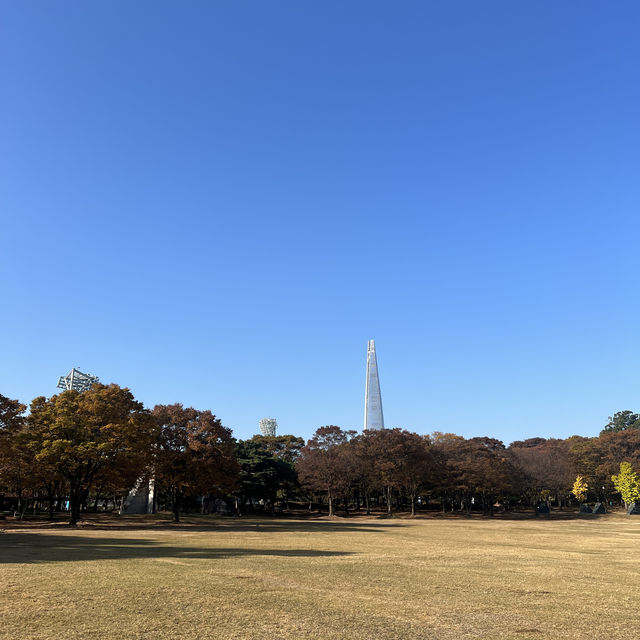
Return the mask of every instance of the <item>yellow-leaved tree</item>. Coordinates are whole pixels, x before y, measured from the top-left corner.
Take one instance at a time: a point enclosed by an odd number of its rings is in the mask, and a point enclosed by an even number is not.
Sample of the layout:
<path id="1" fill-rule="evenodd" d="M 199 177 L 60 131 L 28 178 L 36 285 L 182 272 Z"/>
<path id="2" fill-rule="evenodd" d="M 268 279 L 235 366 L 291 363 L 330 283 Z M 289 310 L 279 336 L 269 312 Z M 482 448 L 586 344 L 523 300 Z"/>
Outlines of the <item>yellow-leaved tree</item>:
<path id="1" fill-rule="evenodd" d="M 578 475 L 573 485 L 572 493 L 576 498 L 579 502 L 583 502 L 586 497 L 588 489 L 588 484 L 581 475 Z"/>
<path id="2" fill-rule="evenodd" d="M 616 489 L 621 495 L 626 507 L 631 503 L 640 501 L 640 480 L 629 462 L 620 462 L 620 471 L 618 475 L 612 475 L 612 481 Z"/>

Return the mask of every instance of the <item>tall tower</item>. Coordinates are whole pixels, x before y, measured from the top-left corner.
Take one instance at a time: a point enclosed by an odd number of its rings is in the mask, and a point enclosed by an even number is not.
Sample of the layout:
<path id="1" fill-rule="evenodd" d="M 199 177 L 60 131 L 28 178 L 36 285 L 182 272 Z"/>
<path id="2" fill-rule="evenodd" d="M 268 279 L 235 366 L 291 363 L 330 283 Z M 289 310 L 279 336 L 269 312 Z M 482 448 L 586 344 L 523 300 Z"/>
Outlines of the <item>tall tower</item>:
<path id="1" fill-rule="evenodd" d="M 260 430 L 263 436 L 267 436 L 274 437 L 276 436 L 277 423 L 276 419 L 270 418 L 264 418 L 259 421 Z"/>
<path id="2" fill-rule="evenodd" d="M 367 355 L 366 387 L 365 396 L 364 430 L 375 430 L 384 429 L 384 423 L 379 379 L 374 340 L 369 340 L 368 344 Z"/>

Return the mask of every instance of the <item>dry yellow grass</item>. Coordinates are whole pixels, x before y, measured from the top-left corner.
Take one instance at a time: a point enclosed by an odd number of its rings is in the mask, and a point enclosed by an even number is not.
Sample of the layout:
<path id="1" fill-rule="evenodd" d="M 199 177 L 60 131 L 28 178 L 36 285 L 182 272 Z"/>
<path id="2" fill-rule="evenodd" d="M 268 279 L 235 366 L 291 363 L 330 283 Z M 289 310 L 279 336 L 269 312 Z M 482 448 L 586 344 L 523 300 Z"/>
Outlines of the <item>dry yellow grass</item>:
<path id="1" fill-rule="evenodd" d="M 19 529 L 0 533 L 0 637 L 22 640 L 128 639 L 373 639 L 480 638 L 627 639 L 638 635 L 640 544 L 640 520 L 614 514 L 598 518 L 559 520 L 404 519 L 384 520 L 235 520 L 195 519 L 182 527 L 65 528 Z"/>

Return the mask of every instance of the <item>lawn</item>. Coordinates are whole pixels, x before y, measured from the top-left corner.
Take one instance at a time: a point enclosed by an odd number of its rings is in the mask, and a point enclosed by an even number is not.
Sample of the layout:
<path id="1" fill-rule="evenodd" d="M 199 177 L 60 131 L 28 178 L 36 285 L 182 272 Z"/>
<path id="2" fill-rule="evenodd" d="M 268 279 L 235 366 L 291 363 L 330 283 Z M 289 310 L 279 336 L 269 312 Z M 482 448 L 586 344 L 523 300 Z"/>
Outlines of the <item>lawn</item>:
<path id="1" fill-rule="evenodd" d="M 640 544 L 640 519 L 612 513 L 601 517 L 502 520 L 453 518 L 403 519 L 240 519 L 192 518 L 174 528 L 157 518 L 99 519 L 95 524 L 77 528 L 0 522 L 0 551 L 0 637 L 14 640 L 131 639 L 362 639 L 483 638 L 623 639 L 638 635 Z"/>

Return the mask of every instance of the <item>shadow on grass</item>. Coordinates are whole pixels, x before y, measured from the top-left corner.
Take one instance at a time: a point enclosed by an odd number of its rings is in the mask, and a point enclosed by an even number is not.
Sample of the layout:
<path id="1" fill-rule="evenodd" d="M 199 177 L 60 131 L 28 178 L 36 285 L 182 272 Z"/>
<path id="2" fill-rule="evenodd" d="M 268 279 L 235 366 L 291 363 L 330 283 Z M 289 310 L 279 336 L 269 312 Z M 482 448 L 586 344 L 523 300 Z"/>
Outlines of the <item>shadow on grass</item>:
<path id="1" fill-rule="evenodd" d="M 605 514 L 586 514 L 568 510 L 566 511 L 553 511 L 549 514 L 537 514 L 533 511 L 507 512 L 497 512 L 490 516 L 475 512 L 469 514 L 462 512 L 433 513 L 428 515 L 419 514 L 414 520 L 470 520 L 490 522 L 493 521 L 545 521 L 590 520 L 594 521 L 601 518 L 605 519 L 609 516 L 618 514 L 620 512 L 612 511 Z"/>
<path id="2" fill-rule="evenodd" d="M 353 555 L 349 552 L 329 551 L 306 549 L 215 548 L 180 546 L 168 546 L 156 541 L 136 538 L 114 538 L 73 535 L 58 535 L 47 533 L 15 532 L 2 534 L 0 538 L 0 564 L 28 564 L 50 562 L 169 558 L 176 559 L 222 559 L 232 557 L 255 556 L 302 557 L 331 557 Z"/>
<path id="3" fill-rule="evenodd" d="M 170 519 L 157 516 L 145 516 L 106 516 L 88 517 L 80 523 L 78 529 L 98 531 L 165 531 L 170 530 L 196 532 L 216 531 L 245 533 L 258 531 L 262 533 L 340 533 L 378 531 L 390 528 L 407 526 L 407 520 L 386 519 L 377 521 L 356 519 L 328 518 L 296 520 L 289 519 L 248 517 L 244 518 L 225 518 L 206 516 L 186 517 L 179 523 L 173 523 Z M 37 522 L 15 521 L 4 528 L 9 534 L 13 529 L 39 531 L 75 531 L 62 520 L 55 522 Z"/>

